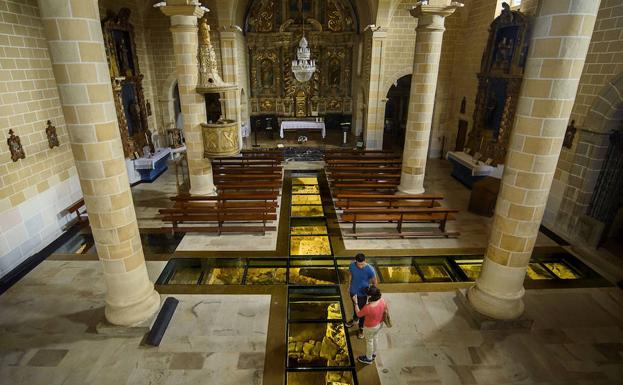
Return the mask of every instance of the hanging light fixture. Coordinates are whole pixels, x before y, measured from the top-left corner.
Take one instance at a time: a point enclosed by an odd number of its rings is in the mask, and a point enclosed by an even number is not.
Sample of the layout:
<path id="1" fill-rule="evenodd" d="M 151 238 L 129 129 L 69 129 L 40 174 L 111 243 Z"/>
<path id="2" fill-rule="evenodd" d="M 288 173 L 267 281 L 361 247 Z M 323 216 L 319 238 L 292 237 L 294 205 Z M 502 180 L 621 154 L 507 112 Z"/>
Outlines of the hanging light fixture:
<path id="1" fill-rule="evenodd" d="M 297 58 L 292 61 L 292 71 L 297 80 L 302 83 L 309 81 L 316 70 L 316 65 L 315 60 L 310 59 L 311 55 L 307 40 L 304 33 L 304 18 L 302 14 L 302 2 L 298 1 L 298 9 L 301 17 L 302 35 L 297 51 Z"/>

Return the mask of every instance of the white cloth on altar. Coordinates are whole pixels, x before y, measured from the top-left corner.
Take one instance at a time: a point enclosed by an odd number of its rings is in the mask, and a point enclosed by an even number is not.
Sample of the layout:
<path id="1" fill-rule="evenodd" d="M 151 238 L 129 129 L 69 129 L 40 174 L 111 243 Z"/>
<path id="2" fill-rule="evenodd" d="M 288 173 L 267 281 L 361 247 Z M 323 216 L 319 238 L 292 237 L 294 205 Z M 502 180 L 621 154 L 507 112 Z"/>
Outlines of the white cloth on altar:
<path id="1" fill-rule="evenodd" d="M 321 130 L 322 138 L 325 138 L 326 134 L 325 122 L 305 121 L 282 121 L 280 128 L 280 137 L 284 138 L 285 134 L 284 131 L 289 129 L 293 130 L 300 129 Z"/>
<path id="2" fill-rule="evenodd" d="M 163 158 L 171 155 L 171 149 L 167 147 L 157 149 L 156 153 L 147 157 L 141 157 L 134 160 L 134 169 L 154 169 L 156 163 Z"/>

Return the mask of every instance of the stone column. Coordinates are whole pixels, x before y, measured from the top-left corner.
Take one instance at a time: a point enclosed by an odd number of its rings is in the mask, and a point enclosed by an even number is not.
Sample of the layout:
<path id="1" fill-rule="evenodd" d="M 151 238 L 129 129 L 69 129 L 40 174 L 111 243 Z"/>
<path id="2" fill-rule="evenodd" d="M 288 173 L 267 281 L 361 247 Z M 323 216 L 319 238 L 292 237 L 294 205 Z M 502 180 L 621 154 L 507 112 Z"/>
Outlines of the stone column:
<path id="1" fill-rule="evenodd" d="M 479 313 L 498 319 L 512 319 L 520 316 L 524 309 L 522 298 L 524 294 L 523 282 L 537 236 L 555 171 L 593 30 L 600 0 L 541 0 L 534 26 L 515 118 L 490 237 L 481 274 L 468 293 L 468 300 Z"/>
<path id="2" fill-rule="evenodd" d="M 128 178 L 112 92 L 110 75 L 106 58 L 98 8 L 96 0 L 39 0 L 39 6 L 42 22 L 48 39 L 54 72 L 81 186 L 98 255 L 102 265 L 107 288 L 105 312 L 107 320 L 116 325 L 131 326 L 146 320 L 156 312 L 160 303 L 160 298 L 148 277 Z"/>
<path id="3" fill-rule="evenodd" d="M 449 0 L 431 0 L 426 4 L 420 4 L 411 9 L 411 15 L 418 18 L 412 79 L 406 128 L 401 181 L 398 190 L 403 193 L 412 194 L 420 194 L 424 192 L 423 186 L 432 122 L 440 60 L 445 18 L 453 13 L 456 8 L 463 5 Z"/>
<path id="4" fill-rule="evenodd" d="M 229 28 L 219 31 L 221 59 L 222 57 L 223 79 L 227 83 L 239 85 L 238 87 L 226 92 L 221 96 L 224 102 L 224 111 L 225 118 L 235 120 L 238 124 L 240 148 L 242 148 L 242 139 L 241 124 L 243 120 L 241 105 L 240 89 L 242 82 L 238 75 L 238 67 L 240 59 L 238 57 L 238 34 L 242 35 L 242 33 L 233 28 Z"/>
<path id="5" fill-rule="evenodd" d="M 173 45 L 176 61 L 176 67 L 186 143 L 190 181 L 190 195 L 215 195 L 216 191 L 213 180 L 211 163 L 209 159 L 204 158 L 204 148 L 202 134 L 201 123 L 206 121 L 206 112 L 204 96 L 196 92 L 199 74 L 198 51 L 198 33 L 197 20 L 203 16 L 204 12 L 199 5 L 187 4 L 191 0 L 168 0 L 167 5 L 161 8 L 164 14 L 171 17 L 171 30 L 173 38 Z"/>
<path id="6" fill-rule="evenodd" d="M 384 56 L 385 42 L 387 34 L 386 30 L 380 29 L 375 30 L 369 29 L 365 38 L 370 47 L 370 57 L 365 66 L 370 66 L 369 71 L 369 82 L 367 106 L 366 115 L 364 121 L 364 139 L 367 150 L 378 150 L 382 149 L 386 95 L 382 93 L 382 81 L 384 73 Z"/>

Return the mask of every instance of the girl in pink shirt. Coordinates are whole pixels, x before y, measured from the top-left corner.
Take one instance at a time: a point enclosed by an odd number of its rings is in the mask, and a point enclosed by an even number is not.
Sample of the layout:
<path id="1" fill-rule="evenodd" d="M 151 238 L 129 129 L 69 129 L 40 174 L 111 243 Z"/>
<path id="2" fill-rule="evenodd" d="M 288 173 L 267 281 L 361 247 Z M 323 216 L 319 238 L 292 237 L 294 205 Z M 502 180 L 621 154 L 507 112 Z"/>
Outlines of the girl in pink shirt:
<path id="1" fill-rule="evenodd" d="M 366 341 L 366 355 L 358 356 L 358 361 L 367 364 L 373 363 L 375 358 L 378 344 L 378 334 L 383 324 L 383 315 L 387 308 L 385 300 L 381 298 L 381 292 L 377 287 L 372 286 L 367 290 L 368 299 L 368 303 L 364 305 L 363 309 L 359 309 L 356 299 L 354 301 L 356 315 L 360 318 L 365 317 L 364 326 L 364 334 Z"/>

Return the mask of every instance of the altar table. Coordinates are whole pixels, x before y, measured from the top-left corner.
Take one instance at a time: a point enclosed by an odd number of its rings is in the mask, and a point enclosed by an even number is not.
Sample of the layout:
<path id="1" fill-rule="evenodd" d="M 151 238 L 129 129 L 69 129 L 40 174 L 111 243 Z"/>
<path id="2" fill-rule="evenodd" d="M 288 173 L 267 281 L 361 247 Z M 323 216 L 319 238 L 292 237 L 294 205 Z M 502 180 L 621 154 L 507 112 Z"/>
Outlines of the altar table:
<path id="1" fill-rule="evenodd" d="M 321 131 L 322 138 L 325 138 L 326 134 L 325 123 L 323 122 L 307 121 L 282 121 L 280 129 L 280 136 L 283 140 L 286 130 L 316 130 Z"/>
<path id="2" fill-rule="evenodd" d="M 455 152 L 449 151 L 446 157 L 453 165 L 453 169 L 451 175 L 467 186 L 471 188 L 473 183 L 486 177 L 489 176 L 499 179 L 501 179 L 504 167 L 503 165 L 492 166 L 488 165 L 481 161 L 474 161 L 473 157 L 463 152 Z"/>

